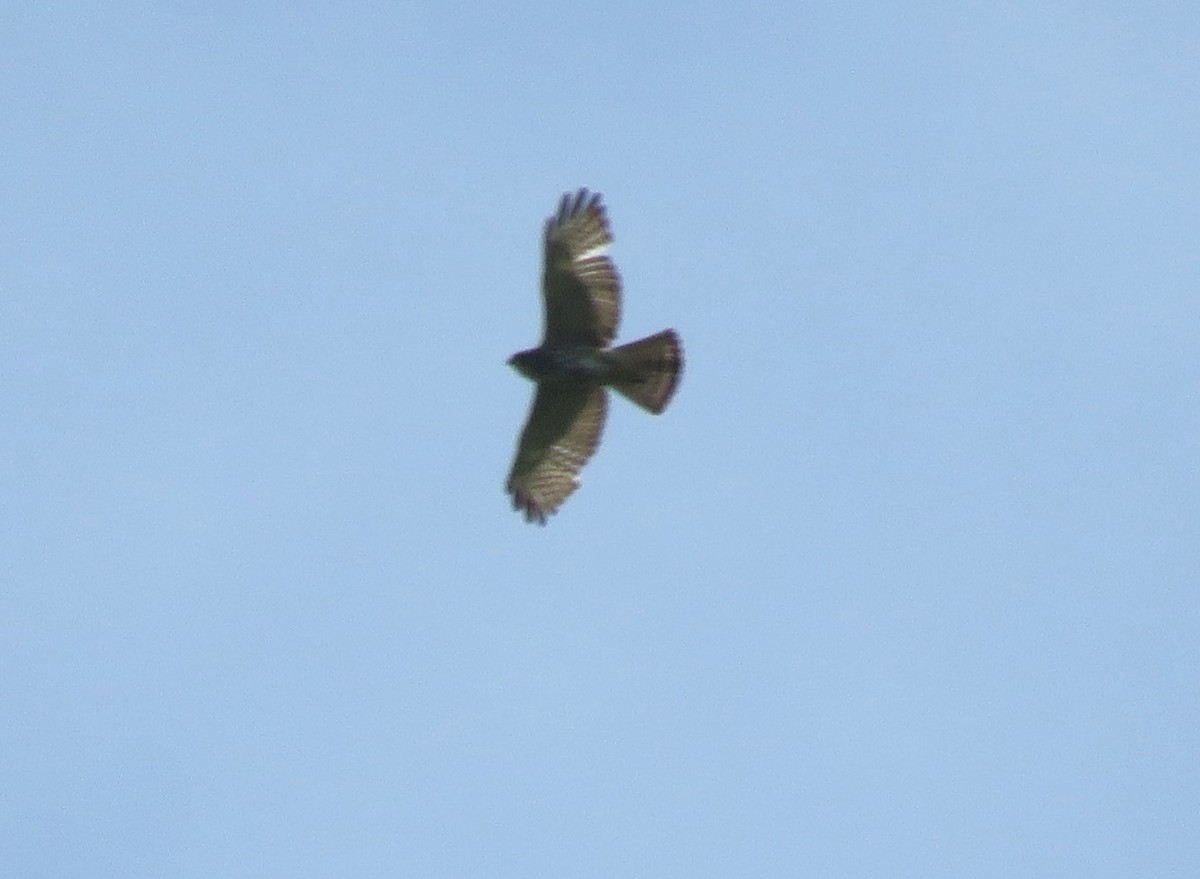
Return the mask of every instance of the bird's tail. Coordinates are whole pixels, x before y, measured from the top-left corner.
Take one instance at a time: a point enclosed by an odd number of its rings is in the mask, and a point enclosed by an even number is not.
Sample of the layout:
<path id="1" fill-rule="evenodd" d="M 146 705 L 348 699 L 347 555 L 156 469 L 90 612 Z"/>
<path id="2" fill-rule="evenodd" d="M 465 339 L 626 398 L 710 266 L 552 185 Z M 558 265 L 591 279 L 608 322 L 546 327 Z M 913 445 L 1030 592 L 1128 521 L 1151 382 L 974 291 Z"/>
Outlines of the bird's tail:
<path id="1" fill-rule="evenodd" d="M 675 391 L 683 369 L 683 355 L 680 340 L 674 331 L 668 329 L 643 339 L 620 346 L 610 351 L 616 368 L 612 386 L 631 401 L 654 414 L 659 414 L 665 409 Z"/>

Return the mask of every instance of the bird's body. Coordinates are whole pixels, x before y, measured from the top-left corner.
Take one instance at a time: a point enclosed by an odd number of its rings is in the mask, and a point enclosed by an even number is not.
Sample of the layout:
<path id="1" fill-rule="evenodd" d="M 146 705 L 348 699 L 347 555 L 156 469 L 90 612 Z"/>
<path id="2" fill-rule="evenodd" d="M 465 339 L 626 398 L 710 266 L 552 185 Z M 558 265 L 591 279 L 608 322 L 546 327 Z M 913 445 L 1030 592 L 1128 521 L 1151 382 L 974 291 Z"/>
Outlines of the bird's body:
<path id="1" fill-rule="evenodd" d="M 578 473 L 597 448 L 608 408 L 606 387 L 610 386 L 647 411 L 661 414 L 673 395 L 683 368 L 682 350 L 677 334 L 671 329 L 622 346 L 611 347 L 620 315 L 620 279 L 609 257 L 599 252 L 612 241 L 600 195 L 581 189 L 574 195 L 564 194 L 557 214 L 546 221 L 543 288 L 545 311 L 545 332 L 540 346 L 514 354 L 507 362 L 539 386 L 506 484 L 515 508 L 522 510 L 528 520 L 542 524 L 579 485 Z"/>
<path id="2" fill-rule="evenodd" d="M 513 355 L 509 362 L 520 373 L 534 382 L 573 383 L 604 383 L 611 370 L 611 365 L 601 349 L 573 346 L 569 347 L 540 347 L 526 350 Z"/>

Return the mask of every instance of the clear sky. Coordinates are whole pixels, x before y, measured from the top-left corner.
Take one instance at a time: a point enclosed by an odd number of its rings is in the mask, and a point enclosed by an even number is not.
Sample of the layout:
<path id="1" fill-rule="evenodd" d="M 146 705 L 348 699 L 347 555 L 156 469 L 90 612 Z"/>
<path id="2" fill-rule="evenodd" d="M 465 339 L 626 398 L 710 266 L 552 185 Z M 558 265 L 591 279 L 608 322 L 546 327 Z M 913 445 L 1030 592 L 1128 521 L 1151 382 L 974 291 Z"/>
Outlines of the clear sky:
<path id="1" fill-rule="evenodd" d="M 1200 9 L 1188 2 L 814 2 L 614 3 L 8 3 L 0 16 L 0 869 L 3 877 L 648 877 L 1156 877 L 1200 874 Z M 542 530 L 512 512 L 502 486 L 532 389 L 504 360 L 539 339 L 540 228 L 562 192 L 585 185 L 605 193 L 626 293 L 623 341 L 673 326 L 684 339 L 688 368 L 671 408 L 657 419 L 618 399 L 583 487 Z"/>

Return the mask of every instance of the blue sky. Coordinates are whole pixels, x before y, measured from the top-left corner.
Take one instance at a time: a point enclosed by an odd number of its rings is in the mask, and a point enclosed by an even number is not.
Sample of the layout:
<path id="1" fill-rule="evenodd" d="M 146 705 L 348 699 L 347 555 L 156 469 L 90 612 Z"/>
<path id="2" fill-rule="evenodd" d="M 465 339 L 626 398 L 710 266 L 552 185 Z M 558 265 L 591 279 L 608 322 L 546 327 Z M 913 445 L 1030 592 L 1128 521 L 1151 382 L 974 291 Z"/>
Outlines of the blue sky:
<path id="1" fill-rule="evenodd" d="M 0 490 L 0 874 L 15 877 L 1010 877 L 1185 876 L 1200 870 L 1200 413 L 1199 11 L 1190 3 L 951 3 L 529 4 L 477 6 L 438 3 L 248 4 L 10 4 L 0 16 Z M 684 338 L 688 371 L 671 409 L 656 419 L 618 400 L 583 487 L 544 530 L 522 523 L 501 490 L 532 388 L 503 362 L 538 339 L 540 226 L 562 192 L 586 184 L 607 197 L 626 294 L 623 340 L 674 326 Z"/>

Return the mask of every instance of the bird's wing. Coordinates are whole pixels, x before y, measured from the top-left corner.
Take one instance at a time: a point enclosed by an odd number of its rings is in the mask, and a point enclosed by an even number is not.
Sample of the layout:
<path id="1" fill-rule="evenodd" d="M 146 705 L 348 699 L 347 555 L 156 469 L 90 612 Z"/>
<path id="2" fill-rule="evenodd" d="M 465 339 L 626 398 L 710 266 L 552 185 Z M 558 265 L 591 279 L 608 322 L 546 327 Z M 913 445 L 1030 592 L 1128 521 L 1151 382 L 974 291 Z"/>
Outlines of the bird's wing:
<path id="1" fill-rule="evenodd" d="M 607 394 L 603 387 L 585 387 L 544 384 L 538 387 L 531 412 L 520 438 L 516 455 L 507 483 L 507 491 L 511 494 L 514 508 L 523 511 L 527 521 L 542 523 L 579 487 L 578 474 L 598 446 L 606 416 Z"/>
<path id="2" fill-rule="evenodd" d="M 563 194 L 557 214 L 548 219 L 545 226 L 543 288 L 545 311 L 545 328 L 543 345 L 579 344 L 600 347 L 607 346 L 615 336 L 620 316 L 620 278 L 609 257 L 601 252 L 612 240 L 600 194 L 589 194 L 588 189 L 580 189 L 576 194 Z"/>

